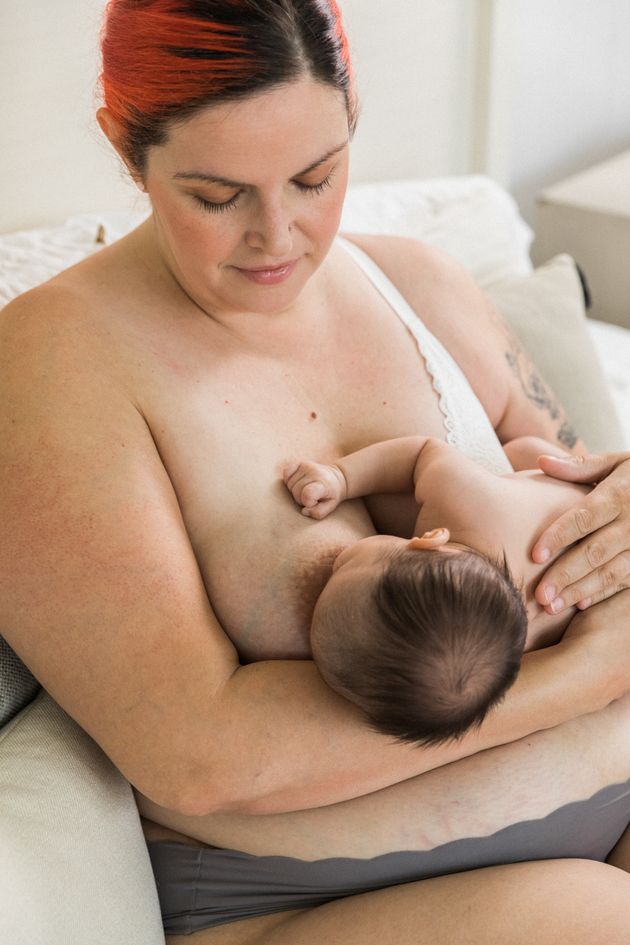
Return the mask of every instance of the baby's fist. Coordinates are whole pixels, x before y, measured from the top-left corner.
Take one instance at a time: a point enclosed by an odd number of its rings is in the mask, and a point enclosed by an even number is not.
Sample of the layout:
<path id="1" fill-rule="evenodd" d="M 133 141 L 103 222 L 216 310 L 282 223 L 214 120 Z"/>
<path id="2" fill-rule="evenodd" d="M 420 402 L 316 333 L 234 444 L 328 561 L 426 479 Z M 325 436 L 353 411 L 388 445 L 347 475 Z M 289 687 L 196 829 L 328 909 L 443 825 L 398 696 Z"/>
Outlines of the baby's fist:
<path id="1" fill-rule="evenodd" d="M 345 497 L 346 487 L 345 479 L 338 467 L 306 461 L 288 464 L 283 470 L 283 480 L 296 502 L 302 506 L 302 514 L 317 520 L 322 519 L 332 512 Z"/>

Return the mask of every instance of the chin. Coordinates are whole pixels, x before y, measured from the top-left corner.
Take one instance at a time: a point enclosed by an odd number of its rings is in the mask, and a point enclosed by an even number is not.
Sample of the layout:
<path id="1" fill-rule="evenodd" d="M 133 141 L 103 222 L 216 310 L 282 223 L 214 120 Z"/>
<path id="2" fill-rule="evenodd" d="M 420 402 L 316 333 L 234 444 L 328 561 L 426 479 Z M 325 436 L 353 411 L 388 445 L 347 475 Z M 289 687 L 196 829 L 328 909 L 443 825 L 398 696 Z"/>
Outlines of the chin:
<path id="1" fill-rule="evenodd" d="M 299 298 L 320 265 L 315 265 L 310 257 L 303 257 L 296 269 L 286 281 L 275 285 L 244 285 L 241 291 L 231 294 L 234 300 L 235 306 L 254 313 L 268 314 L 281 313 L 292 306 Z"/>

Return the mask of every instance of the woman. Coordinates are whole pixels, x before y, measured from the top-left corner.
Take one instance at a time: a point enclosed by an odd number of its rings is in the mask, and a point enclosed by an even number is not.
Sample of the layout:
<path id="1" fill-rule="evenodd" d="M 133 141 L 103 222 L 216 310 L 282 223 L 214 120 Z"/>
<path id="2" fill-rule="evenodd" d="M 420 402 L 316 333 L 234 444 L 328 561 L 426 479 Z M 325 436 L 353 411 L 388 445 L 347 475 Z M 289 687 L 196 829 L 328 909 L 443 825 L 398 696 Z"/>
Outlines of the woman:
<path id="1" fill-rule="evenodd" d="M 628 544 L 628 465 L 621 456 L 553 467 L 566 478 L 603 479 L 582 515 L 569 515 L 540 540 L 552 552 L 574 541 L 576 522 L 590 537 L 560 559 L 546 577 L 564 603 L 607 600 L 577 616 L 561 645 L 530 655 L 506 701 L 479 732 L 454 745 L 422 751 L 369 732 L 354 708 L 327 689 L 309 660 L 272 660 L 301 633 L 338 549 L 378 530 L 405 535 L 414 514 L 413 503 L 382 499 L 350 502 L 323 522 L 300 521 L 280 479 L 280 465 L 295 453 L 330 459 L 377 440 L 419 432 L 446 438 L 493 464 L 503 441 L 529 432 L 580 448 L 556 412 L 528 399 L 519 378 L 526 361 L 466 275 L 450 262 L 410 240 L 363 237 L 350 244 L 335 240 L 347 180 L 348 146 L 356 110 L 346 43 L 335 3 L 321 0 L 112 0 L 104 39 L 105 102 L 98 122 L 153 205 L 153 216 L 129 236 L 7 307 L 1 329 L 3 543 L 12 568 L 0 594 L 7 639 L 60 704 L 95 738 L 136 788 L 173 944 L 189 930 L 195 943 L 484 942 L 622 942 L 630 925 L 630 881 L 623 870 L 584 857 L 604 859 L 627 825 L 629 684 L 624 592 Z M 460 373 L 412 311 L 460 362 Z M 437 399 L 438 370 L 449 384 Z M 614 862 L 627 864 L 622 838 Z M 494 864 L 543 857 L 551 862 Z"/>

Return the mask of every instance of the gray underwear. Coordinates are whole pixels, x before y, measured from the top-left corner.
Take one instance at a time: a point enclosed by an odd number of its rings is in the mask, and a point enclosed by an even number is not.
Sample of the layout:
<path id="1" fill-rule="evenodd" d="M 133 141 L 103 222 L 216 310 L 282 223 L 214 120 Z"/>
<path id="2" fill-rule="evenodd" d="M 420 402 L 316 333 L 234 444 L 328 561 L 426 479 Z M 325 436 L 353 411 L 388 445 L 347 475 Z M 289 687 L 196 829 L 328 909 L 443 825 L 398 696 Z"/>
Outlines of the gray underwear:
<path id="1" fill-rule="evenodd" d="M 450 842 L 428 851 L 393 852 L 370 859 L 337 858 L 309 861 L 279 856 L 255 856 L 237 851 L 212 847 L 195 847 L 170 841 L 151 841 L 148 846 L 157 886 L 166 934 L 185 934 L 251 917 L 317 906 L 333 900 L 385 887 L 413 882 L 422 879 L 484 867 L 523 861 L 562 858 L 582 858 L 604 861 L 630 821 L 630 781 L 601 790 L 588 800 L 567 804 L 542 819 L 517 823 L 486 837 L 468 838 Z"/>

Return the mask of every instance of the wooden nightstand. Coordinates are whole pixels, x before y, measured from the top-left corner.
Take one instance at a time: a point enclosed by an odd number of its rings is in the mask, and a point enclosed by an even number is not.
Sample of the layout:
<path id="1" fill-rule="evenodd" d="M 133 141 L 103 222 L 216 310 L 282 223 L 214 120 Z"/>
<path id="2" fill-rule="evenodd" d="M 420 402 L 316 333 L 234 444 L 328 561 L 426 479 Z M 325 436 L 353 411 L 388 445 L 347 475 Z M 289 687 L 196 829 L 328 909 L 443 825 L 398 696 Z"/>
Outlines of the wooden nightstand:
<path id="1" fill-rule="evenodd" d="M 567 252 L 573 256 L 585 274 L 592 297 L 592 306 L 588 316 L 630 328 L 630 150 L 546 189 L 540 195 L 537 202 L 536 241 L 533 248 L 533 258 L 537 265 L 560 252 Z"/>

